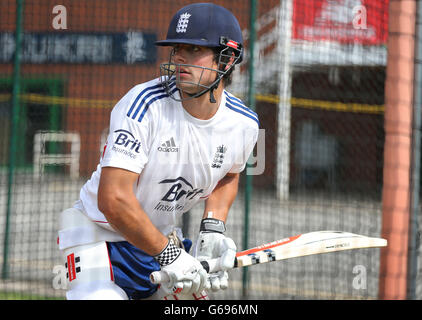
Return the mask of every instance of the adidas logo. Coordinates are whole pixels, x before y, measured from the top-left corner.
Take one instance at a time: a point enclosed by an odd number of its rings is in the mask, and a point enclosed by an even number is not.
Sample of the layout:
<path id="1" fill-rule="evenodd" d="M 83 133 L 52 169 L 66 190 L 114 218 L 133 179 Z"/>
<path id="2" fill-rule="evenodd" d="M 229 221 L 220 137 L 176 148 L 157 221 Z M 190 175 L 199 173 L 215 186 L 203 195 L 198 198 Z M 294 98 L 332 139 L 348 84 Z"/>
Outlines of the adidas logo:
<path id="1" fill-rule="evenodd" d="M 162 145 L 158 147 L 158 151 L 165 152 L 178 152 L 180 148 L 176 147 L 176 146 L 173 136 L 172 138 L 168 140 L 161 144 Z"/>

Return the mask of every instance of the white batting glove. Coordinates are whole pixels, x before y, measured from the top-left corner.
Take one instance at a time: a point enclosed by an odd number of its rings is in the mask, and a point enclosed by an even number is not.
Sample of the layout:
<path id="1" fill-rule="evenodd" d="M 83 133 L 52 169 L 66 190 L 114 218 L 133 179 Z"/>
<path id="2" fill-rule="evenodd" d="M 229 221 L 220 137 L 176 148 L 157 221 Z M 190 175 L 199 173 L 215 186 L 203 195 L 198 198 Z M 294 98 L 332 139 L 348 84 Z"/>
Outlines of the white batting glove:
<path id="1" fill-rule="evenodd" d="M 222 271 L 210 274 L 209 277 L 210 286 L 212 291 L 225 290 L 228 286 L 228 275 L 227 270 L 233 268 L 237 249 L 234 241 L 230 238 L 224 236 L 225 227 L 223 222 L 219 220 L 210 218 L 207 218 L 201 221 L 201 229 L 194 250 L 194 257 L 201 261 L 217 258 L 221 259 L 220 260 L 219 264 Z"/>
<path id="2" fill-rule="evenodd" d="M 208 274 L 199 261 L 182 249 L 176 246 L 170 241 L 169 242 L 165 249 L 158 255 L 154 257 L 161 266 L 161 270 L 167 273 L 170 279 L 168 283 L 161 285 L 167 294 L 191 294 L 199 292 L 205 289 L 209 289 L 210 285 L 208 281 Z"/>

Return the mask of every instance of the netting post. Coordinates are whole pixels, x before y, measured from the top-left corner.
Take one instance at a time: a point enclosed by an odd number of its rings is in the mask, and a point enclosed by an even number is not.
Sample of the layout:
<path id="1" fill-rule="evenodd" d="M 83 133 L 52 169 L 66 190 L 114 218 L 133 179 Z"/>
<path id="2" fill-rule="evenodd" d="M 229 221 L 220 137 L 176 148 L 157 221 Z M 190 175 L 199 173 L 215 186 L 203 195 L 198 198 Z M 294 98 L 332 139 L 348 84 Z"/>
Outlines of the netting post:
<path id="1" fill-rule="evenodd" d="M 23 26 L 22 22 L 23 6 L 23 0 L 16 0 L 16 23 L 15 44 L 16 42 L 14 59 L 13 82 L 12 101 L 11 124 L 9 151 L 8 180 L 7 202 L 6 209 L 6 216 L 3 247 L 3 255 L 2 278 L 4 279 L 8 277 L 8 259 L 9 245 L 10 225 L 11 213 L 12 193 L 17 146 L 17 134 L 20 109 L 20 103 L 19 99 L 20 89 L 20 61 L 22 41 Z"/>
<path id="2" fill-rule="evenodd" d="M 255 52 L 256 30 L 255 26 L 257 11 L 257 0 L 250 0 L 250 21 L 249 30 L 250 28 L 249 37 L 249 55 L 248 59 L 249 63 L 248 66 L 249 70 L 248 87 L 248 104 L 250 109 L 255 110 L 255 67 Z M 250 207 L 250 202 L 253 186 L 253 176 L 246 171 L 245 196 L 245 209 L 244 222 L 243 245 L 244 250 L 249 247 L 249 229 Z M 242 295 L 245 300 L 248 294 L 249 279 L 248 278 L 248 268 L 243 268 L 242 279 Z"/>
<path id="3" fill-rule="evenodd" d="M 418 0 L 417 5 L 416 23 L 415 60 L 414 89 L 413 132 L 413 141 L 412 174 L 411 203 L 409 245 L 408 280 L 407 298 L 412 300 L 416 298 L 417 272 L 418 268 L 418 260 L 419 236 L 418 217 L 420 201 L 419 193 L 420 189 L 421 139 L 421 127 L 422 97 L 422 11 L 422 2 Z"/>
<path id="4" fill-rule="evenodd" d="M 291 99 L 291 74 L 290 57 L 293 11 L 293 0 L 282 0 L 280 3 L 280 9 L 277 22 L 278 24 L 279 35 L 277 48 L 279 57 L 278 66 L 280 71 L 279 86 L 278 118 L 277 123 L 278 130 L 277 143 L 277 174 L 276 179 L 277 195 L 280 200 L 287 200 L 289 197 L 290 173 L 290 145 Z"/>
<path id="5" fill-rule="evenodd" d="M 412 128 L 414 66 L 414 53 L 416 4 L 415 0 L 398 1 L 392 0 L 389 5 L 389 29 L 387 74 L 385 90 L 385 112 L 384 119 L 385 135 L 382 204 L 382 236 L 388 240 L 388 247 L 382 249 L 381 254 L 379 288 L 379 299 L 407 299 L 407 278 L 410 208 L 411 185 Z"/>

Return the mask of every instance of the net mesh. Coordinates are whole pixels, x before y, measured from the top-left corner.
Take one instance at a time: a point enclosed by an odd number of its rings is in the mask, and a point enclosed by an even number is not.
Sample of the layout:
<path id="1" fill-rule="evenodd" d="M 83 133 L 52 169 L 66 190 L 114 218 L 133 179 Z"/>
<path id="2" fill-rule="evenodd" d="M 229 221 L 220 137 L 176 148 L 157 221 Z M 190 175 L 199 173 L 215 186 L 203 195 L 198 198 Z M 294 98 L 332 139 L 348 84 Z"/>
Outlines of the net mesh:
<path id="1" fill-rule="evenodd" d="M 384 139 L 384 121 L 389 5 L 387 0 L 257 1 L 256 32 L 253 74 L 250 67 L 250 2 L 241 0 L 213 1 L 231 10 L 238 19 L 243 31 L 246 50 L 244 61 L 236 70 L 229 91 L 248 102 L 248 80 L 253 76 L 257 111 L 262 129 L 258 147 L 266 151 L 253 157 L 265 170 L 253 176 L 253 193 L 245 193 L 246 173 L 242 174 L 239 193 L 227 221 L 227 235 L 235 240 L 239 250 L 306 232 L 325 230 L 338 230 L 376 237 L 382 236 L 382 202 Z M 0 282 L 0 298 L 64 299 L 63 275 L 64 265 L 56 244 L 59 212 L 72 206 L 79 196 L 79 190 L 97 166 L 107 136 L 110 112 L 115 103 L 133 86 L 159 76 L 159 64 L 168 58 L 168 50 L 154 46 L 154 41 L 165 37 L 170 19 L 177 10 L 192 1 L 148 0 L 95 1 L 63 0 L 60 6 L 50 0 L 24 1 L 20 91 L 16 126 L 13 131 L 13 62 L 15 49 L 16 1 L 2 0 L 0 7 L 0 256 L 2 275 Z M 219 299 L 376 299 L 379 295 L 380 269 L 380 249 L 361 249 L 299 258 L 248 267 L 246 282 L 241 269 L 230 271 L 230 289 L 210 295 Z M 187 237 L 195 239 L 203 209 L 198 206 L 179 219 Z M 11 141 L 15 141 L 16 155 L 14 162 L 10 163 Z M 248 200 L 250 205 L 248 222 L 245 226 L 245 204 Z M 249 237 L 245 244 L 245 231 Z"/>

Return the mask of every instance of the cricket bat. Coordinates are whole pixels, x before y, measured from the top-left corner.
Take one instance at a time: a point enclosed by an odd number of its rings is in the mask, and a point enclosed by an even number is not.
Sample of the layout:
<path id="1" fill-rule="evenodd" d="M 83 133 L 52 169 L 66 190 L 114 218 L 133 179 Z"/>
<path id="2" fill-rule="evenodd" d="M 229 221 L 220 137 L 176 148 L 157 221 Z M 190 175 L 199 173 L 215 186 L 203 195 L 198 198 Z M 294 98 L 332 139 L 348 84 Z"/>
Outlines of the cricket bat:
<path id="1" fill-rule="evenodd" d="M 244 251 L 238 252 L 235 259 L 233 268 L 243 267 L 270 262 L 311 255 L 348 250 L 375 247 L 383 247 L 387 246 L 387 239 L 370 237 L 341 231 L 316 231 L 298 235 L 264 244 Z M 150 281 L 155 284 L 164 283 L 169 281 L 169 275 L 164 271 L 157 271 L 150 274 Z M 220 271 L 219 259 L 213 259 L 201 262 L 205 270 L 209 273 Z"/>

